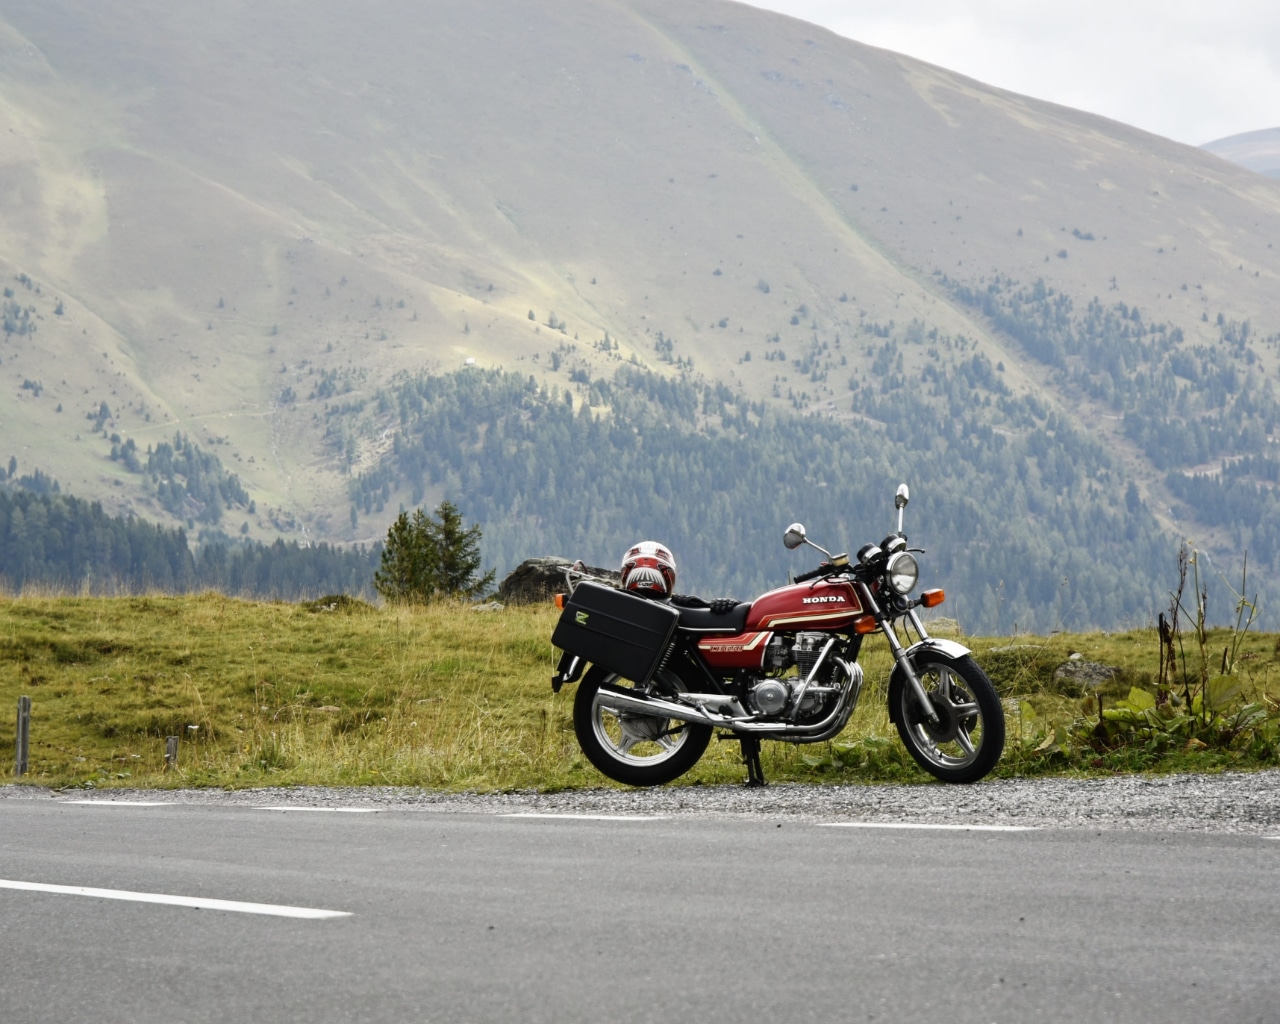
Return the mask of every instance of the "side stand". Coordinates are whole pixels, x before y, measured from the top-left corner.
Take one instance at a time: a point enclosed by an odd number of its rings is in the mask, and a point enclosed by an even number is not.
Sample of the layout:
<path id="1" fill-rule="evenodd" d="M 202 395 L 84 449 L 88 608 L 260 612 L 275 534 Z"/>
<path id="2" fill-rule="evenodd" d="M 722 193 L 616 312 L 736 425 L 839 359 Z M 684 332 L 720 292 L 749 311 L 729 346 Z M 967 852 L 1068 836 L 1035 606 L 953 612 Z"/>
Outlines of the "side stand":
<path id="1" fill-rule="evenodd" d="M 746 783 L 747 788 L 763 787 L 767 784 L 763 774 L 760 758 L 760 740 L 754 735 L 739 736 L 743 760 L 748 770 L 748 777 Z"/>

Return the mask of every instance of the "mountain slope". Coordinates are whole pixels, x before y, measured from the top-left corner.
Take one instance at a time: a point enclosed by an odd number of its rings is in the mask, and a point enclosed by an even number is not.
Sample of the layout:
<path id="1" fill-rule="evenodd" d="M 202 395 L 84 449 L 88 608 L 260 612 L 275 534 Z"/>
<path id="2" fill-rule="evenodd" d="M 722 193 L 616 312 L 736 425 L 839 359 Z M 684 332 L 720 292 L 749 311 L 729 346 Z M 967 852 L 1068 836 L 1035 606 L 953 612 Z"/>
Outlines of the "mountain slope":
<path id="1" fill-rule="evenodd" d="M 110 457 L 113 443 L 153 448 L 181 432 L 239 476 L 255 504 L 227 507 L 220 529 L 338 541 L 379 538 L 399 503 L 440 496 L 400 478 L 367 510 L 358 484 L 392 459 L 398 426 L 380 396 L 399 374 L 452 371 L 466 363 L 517 370 L 584 400 L 623 363 L 727 386 L 733 393 L 783 409 L 901 432 L 901 408 L 944 409 L 943 385 L 964 373 L 997 374 L 977 415 L 994 431 L 1058 442 L 1047 416 L 1106 446 L 1122 493 L 1129 480 L 1161 524 L 1234 559 L 1253 539 L 1220 505 L 1224 460 L 1267 459 L 1275 406 L 1267 383 L 1280 369 L 1276 241 L 1280 239 L 1280 182 L 1115 122 L 1007 93 L 944 70 L 735 3 L 661 0 L 553 5 L 389 2 L 355 8 L 335 2 L 79 4 L 64 0 L 0 0 L 0 276 L 9 281 L 0 372 L 0 434 L 25 473 L 40 468 L 73 493 L 161 520 L 172 519 L 149 477 Z M 1171 459 L 1156 437 L 1204 422 L 1204 440 Z M 1252 487 L 1272 514 L 1265 468 L 1235 482 Z M 1178 481 L 1195 468 L 1217 474 L 1192 493 Z"/>
<path id="2" fill-rule="evenodd" d="M 1271 128 L 1236 135 L 1205 143 L 1201 148 L 1234 163 L 1272 178 L 1280 177 L 1280 128 Z"/>

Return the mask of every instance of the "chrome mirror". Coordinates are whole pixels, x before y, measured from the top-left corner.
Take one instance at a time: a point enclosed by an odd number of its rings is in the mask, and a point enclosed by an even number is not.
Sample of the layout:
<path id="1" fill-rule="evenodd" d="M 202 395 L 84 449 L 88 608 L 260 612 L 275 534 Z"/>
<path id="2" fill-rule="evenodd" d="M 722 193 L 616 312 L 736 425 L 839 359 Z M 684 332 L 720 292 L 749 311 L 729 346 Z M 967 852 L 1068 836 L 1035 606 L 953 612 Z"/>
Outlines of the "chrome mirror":
<path id="1" fill-rule="evenodd" d="M 793 550 L 805 544 L 807 539 L 805 528 L 802 523 L 793 523 L 787 529 L 784 534 L 783 541 L 785 547 L 789 550 Z"/>
<path id="2" fill-rule="evenodd" d="M 909 502 L 909 489 L 906 483 L 901 483 L 897 489 L 895 499 L 895 509 L 903 509 Z"/>

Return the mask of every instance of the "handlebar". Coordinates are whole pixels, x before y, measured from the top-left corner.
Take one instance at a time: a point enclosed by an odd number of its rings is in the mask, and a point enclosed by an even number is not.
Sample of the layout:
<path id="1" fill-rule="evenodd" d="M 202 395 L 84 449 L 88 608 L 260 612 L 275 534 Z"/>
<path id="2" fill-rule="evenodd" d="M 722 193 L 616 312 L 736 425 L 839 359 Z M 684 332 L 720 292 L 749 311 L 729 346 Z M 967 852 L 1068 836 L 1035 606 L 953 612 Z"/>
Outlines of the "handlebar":
<path id="1" fill-rule="evenodd" d="M 799 574 L 794 577 L 794 583 L 798 584 L 827 574 L 832 571 L 834 567 L 827 562 L 815 569 L 804 573 Z"/>

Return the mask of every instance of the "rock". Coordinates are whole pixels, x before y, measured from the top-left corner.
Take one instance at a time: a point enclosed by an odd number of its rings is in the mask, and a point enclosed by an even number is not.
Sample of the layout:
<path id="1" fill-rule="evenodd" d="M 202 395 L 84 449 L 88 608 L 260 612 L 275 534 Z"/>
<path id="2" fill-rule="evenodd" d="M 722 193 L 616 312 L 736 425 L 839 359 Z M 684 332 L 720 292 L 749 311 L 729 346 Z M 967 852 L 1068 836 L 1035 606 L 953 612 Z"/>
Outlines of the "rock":
<path id="1" fill-rule="evenodd" d="M 1095 689 L 1113 680 L 1119 674 L 1120 668 L 1086 660 L 1077 654 L 1073 654 L 1070 659 L 1057 667 L 1052 674 L 1052 679 L 1055 685 L 1061 692 L 1070 696 L 1080 696 L 1086 691 Z"/>
<path id="2" fill-rule="evenodd" d="M 555 594 L 567 591 L 565 568 L 573 563 L 572 559 L 553 557 L 540 557 L 526 560 L 503 579 L 498 587 L 497 598 L 507 604 L 520 604 L 550 602 Z M 616 582 L 619 578 L 619 571 L 593 567 L 587 567 L 585 571 L 592 576 L 604 577 Z"/>
<path id="3" fill-rule="evenodd" d="M 489 612 L 502 610 L 504 606 L 501 602 L 495 601 L 489 601 L 484 603 L 474 604 L 469 606 L 469 610 L 475 612 Z"/>

